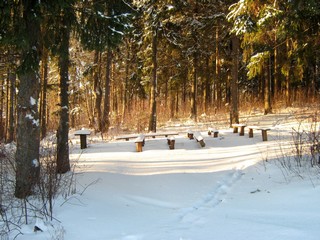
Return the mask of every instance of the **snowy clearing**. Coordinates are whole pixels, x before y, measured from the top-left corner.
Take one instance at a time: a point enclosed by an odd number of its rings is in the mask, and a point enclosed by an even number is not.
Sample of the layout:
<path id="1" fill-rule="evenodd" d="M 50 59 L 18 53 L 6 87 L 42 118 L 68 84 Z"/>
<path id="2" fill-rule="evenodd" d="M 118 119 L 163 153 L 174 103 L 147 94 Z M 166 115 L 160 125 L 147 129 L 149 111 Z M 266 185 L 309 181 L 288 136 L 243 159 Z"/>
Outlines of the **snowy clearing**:
<path id="1" fill-rule="evenodd" d="M 244 137 L 234 133 L 229 128 L 219 129 L 219 139 L 208 136 L 204 128 L 200 129 L 207 145 L 203 148 L 197 142 L 186 137 L 186 131 L 182 126 L 174 128 L 179 132 L 174 151 L 169 149 L 165 138 L 147 139 L 142 153 L 136 152 L 134 140 L 101 142 L 91 135 L 87 149 L 81 150 L 78 137 L 74 137 L 71 159 L 78 162 L 78 190 L 88 187 L 82 194 L 75 195 L 66 202 L 61 199 L 55 202 L 55 216 L 60 222 L 54 220 L 51 224 L 40 222 L 36 223 L 45 231 L 33 233 L 34 224 L 23 228 L 24 235 L 19 235 L 17 239 L 33 240 L 40 239 L 93 240 L 204 240 L 208 239 L 241 240 L 273 239 L 290 240 L 318 240 L 320 233 L 319 223 L 320 219 L 320 185 L 319 174 L 303 173 L 304 178 L 285 176 L 275 162 L 283 154 L 280 145 L 287 146 L 297 119 L 289 114 L 276 114 L 272 115 L 253 117 L 247 122 L 272 127 L 268 134 L 268 142 L 262 141 L 260 132 L 254 131 L 254 138 L 248 138 L 247 130 Z"/>

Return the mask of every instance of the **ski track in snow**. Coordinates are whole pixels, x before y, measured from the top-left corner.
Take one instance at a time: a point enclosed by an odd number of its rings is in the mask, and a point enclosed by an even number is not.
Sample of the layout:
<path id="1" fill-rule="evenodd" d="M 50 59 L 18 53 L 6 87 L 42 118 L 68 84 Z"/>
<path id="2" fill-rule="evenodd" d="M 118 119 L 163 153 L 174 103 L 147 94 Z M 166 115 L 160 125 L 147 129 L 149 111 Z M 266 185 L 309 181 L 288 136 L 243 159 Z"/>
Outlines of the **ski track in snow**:
<path id="1" fill-rule="evenodd" d="M 229 191 L 236 182 L 239 181 L 243 174 L 242 169 L 237 169 L 239 170 L 234 170 L 230 173 L 225 176 L 222 180 L 217 182 L 217 186 L 213 188 L 213 190 L 209 192 L 191 206 L 192 207 L 182 209 L 176 221 L 180 224 L 187 225 L 184 227 L 189 228 L 195 225 L 200 225 L 204 224 L 204 220 L 206 215 L 221 203 L 225 200 L 225 198 Z"/>

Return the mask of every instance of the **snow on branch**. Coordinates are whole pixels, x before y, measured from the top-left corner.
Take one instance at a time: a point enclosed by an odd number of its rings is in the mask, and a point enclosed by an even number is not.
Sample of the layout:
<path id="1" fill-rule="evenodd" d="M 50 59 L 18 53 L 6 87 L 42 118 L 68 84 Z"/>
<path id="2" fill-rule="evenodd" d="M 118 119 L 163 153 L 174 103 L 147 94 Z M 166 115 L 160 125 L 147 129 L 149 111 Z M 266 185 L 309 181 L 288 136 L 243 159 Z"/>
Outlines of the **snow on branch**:
<path id="1" fill-rule="evenodd" d="M 270 52 L 266 51 L 264 52 L 260 52 L 252 56 L 251 56 L 249 64 L 247 65 L 248 71 L 247 76 L 248 74 L 249 79 L 251 79 L 257 76 L 262 73 L 263 67 L 265 63 L 265 62 L 270 56 Z"/>

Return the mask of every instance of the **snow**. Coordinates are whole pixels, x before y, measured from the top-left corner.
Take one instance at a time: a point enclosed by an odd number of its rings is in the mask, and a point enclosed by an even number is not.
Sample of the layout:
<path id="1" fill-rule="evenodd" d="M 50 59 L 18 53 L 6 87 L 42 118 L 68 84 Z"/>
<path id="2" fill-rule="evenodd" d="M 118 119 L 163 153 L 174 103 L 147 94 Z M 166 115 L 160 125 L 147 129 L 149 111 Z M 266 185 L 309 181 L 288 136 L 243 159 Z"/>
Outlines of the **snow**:
<path id="1" fill-rule="evenodd" d="M 39 125 L 39 119 L 35 119 L 33 115 L 32 117 L 32 115 L 28 113 L 29 114 L 26 114 L 25 118 L 26 118 L 32 121 L 32 124 L 38 127 Z"/>
<path id="2" fill-rule="evenodd" d="M 32 165 L 37 168 L 38 167 L 40 166 L 39 161 L 37 159 L 33 159 L 32 161 Z"/>
<path id="3" fill-rule="evenodd" d="M 23 226 L 24 235 L 20 235 L 15 239 L 32 240 L 42 239 L 93 240 L 196 240 L 213 239 L 236 240 L 268 240 L 272 239 L 291 240 L 318 240 L 320 232 L 319 224 L 320 216 L 320 184 L 319 175 L 307 174 L 303 179 L 292 176 L 284 176 L 283 170 L 275 164 L 281 153 L 279 146 L 290 138 L 295 117 L 289 114 L 274 114 L 274 115 L 250 117 L 246 122 L 250 125 L 264 125 L 273 128 L 268 133 L 268 142 L 262 142 L 260 131 L 254 131 L 254 138 L 248 138 L 247 131 L 244 137 L 234 133 L 226 127 L 210 126 L 219 129 L 219 139 L 208 136 L 204 127 L 194 125 L 185 127 L 181 124 L 173 123 L 171 128 L 180 132 L 176 139 L 175 149 L 170 151 L 165 138 L 147 139 L 142 152 L 136 152 L 134 141 L 102 141 L 90 135 L 88 148 L 81 151 L 78 137 L 72 138 L 73 146 L 70 158 L 78 163 L 78 189 L 85 188 L 82 194 L 76 194 L 67 201 L 57 199 L 54 207 L 55 217 L 58 221 L 54 221 L 50 224 L 37 220 L 42 227 L 43 232 L 33 232 L 33 225 Z M 186 128 L 199 128 L 207 145 L 203 149 L 199 143 L 186 137 Z M 61 238 L 50 238 L 54 235 Z"/>
<path id="4" fill-rule="evenodd" d="M 30 97 L 30 102 L 31 106 L 37 105 L 35 104 L 37 103 L 36 100 L 32 97 Z"/>

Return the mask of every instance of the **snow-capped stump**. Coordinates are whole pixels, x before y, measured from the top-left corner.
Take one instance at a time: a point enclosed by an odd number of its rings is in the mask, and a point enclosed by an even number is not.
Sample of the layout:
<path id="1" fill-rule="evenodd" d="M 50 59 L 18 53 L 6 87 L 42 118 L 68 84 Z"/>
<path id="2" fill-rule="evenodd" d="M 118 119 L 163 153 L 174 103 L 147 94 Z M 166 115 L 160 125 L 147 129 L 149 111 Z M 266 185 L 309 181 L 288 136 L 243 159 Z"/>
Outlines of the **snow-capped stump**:
<path id="1" fill-rule="evenodd" d="M 142 147 L 144 146 L 145 140 L 145 136 L 141 134 L 141 135 L 138 136 L 135 141 L 136 145 L 136 151 L 138 152 L 142 152 Z"/>
<path id="2" fill-rule="evenodd" d="M 83 149 L 87 148 L 87 135 L 90 135 L 91 133 L 91 131 L 90 130 L 82 129 L 80 130 L 74 132 L 76 133 L 73 133 L 77 136 L 78 134 L 80 137 L 80 143 L 81 149 Z"/>
<path id="3" fill-rule="evenodd" d="M 201 147 L 205 147 L 205 144 L 204 139 L 200 132 L 194 132 L 193 135 L 194 139 L 196 139 L 196 141 L 200 143 Z"/>
<path id="4" fill-rule="evenodd" d="M 211 128 L 208 128 L 208 134 L 209 136 L 213 135 L 214 138 L 217 138 L 219 133 L 219 131 L 215 129 Z"/>
<path id="5" fill-rule="evenodd" d="M 175 139 L 172 135 L 171 137 L 167 137 L 167 142 L 169 146 L 170 151 L 171 150 L 174 149 L 175 143 Z"/>
<path id="6" fill-rule="evenodd" d="M 194 135 L 193 131 L 189 130 L 187 132 L 187 136 L 190 140 L 195 138 L 194 137 L 193 135 Z"/>

